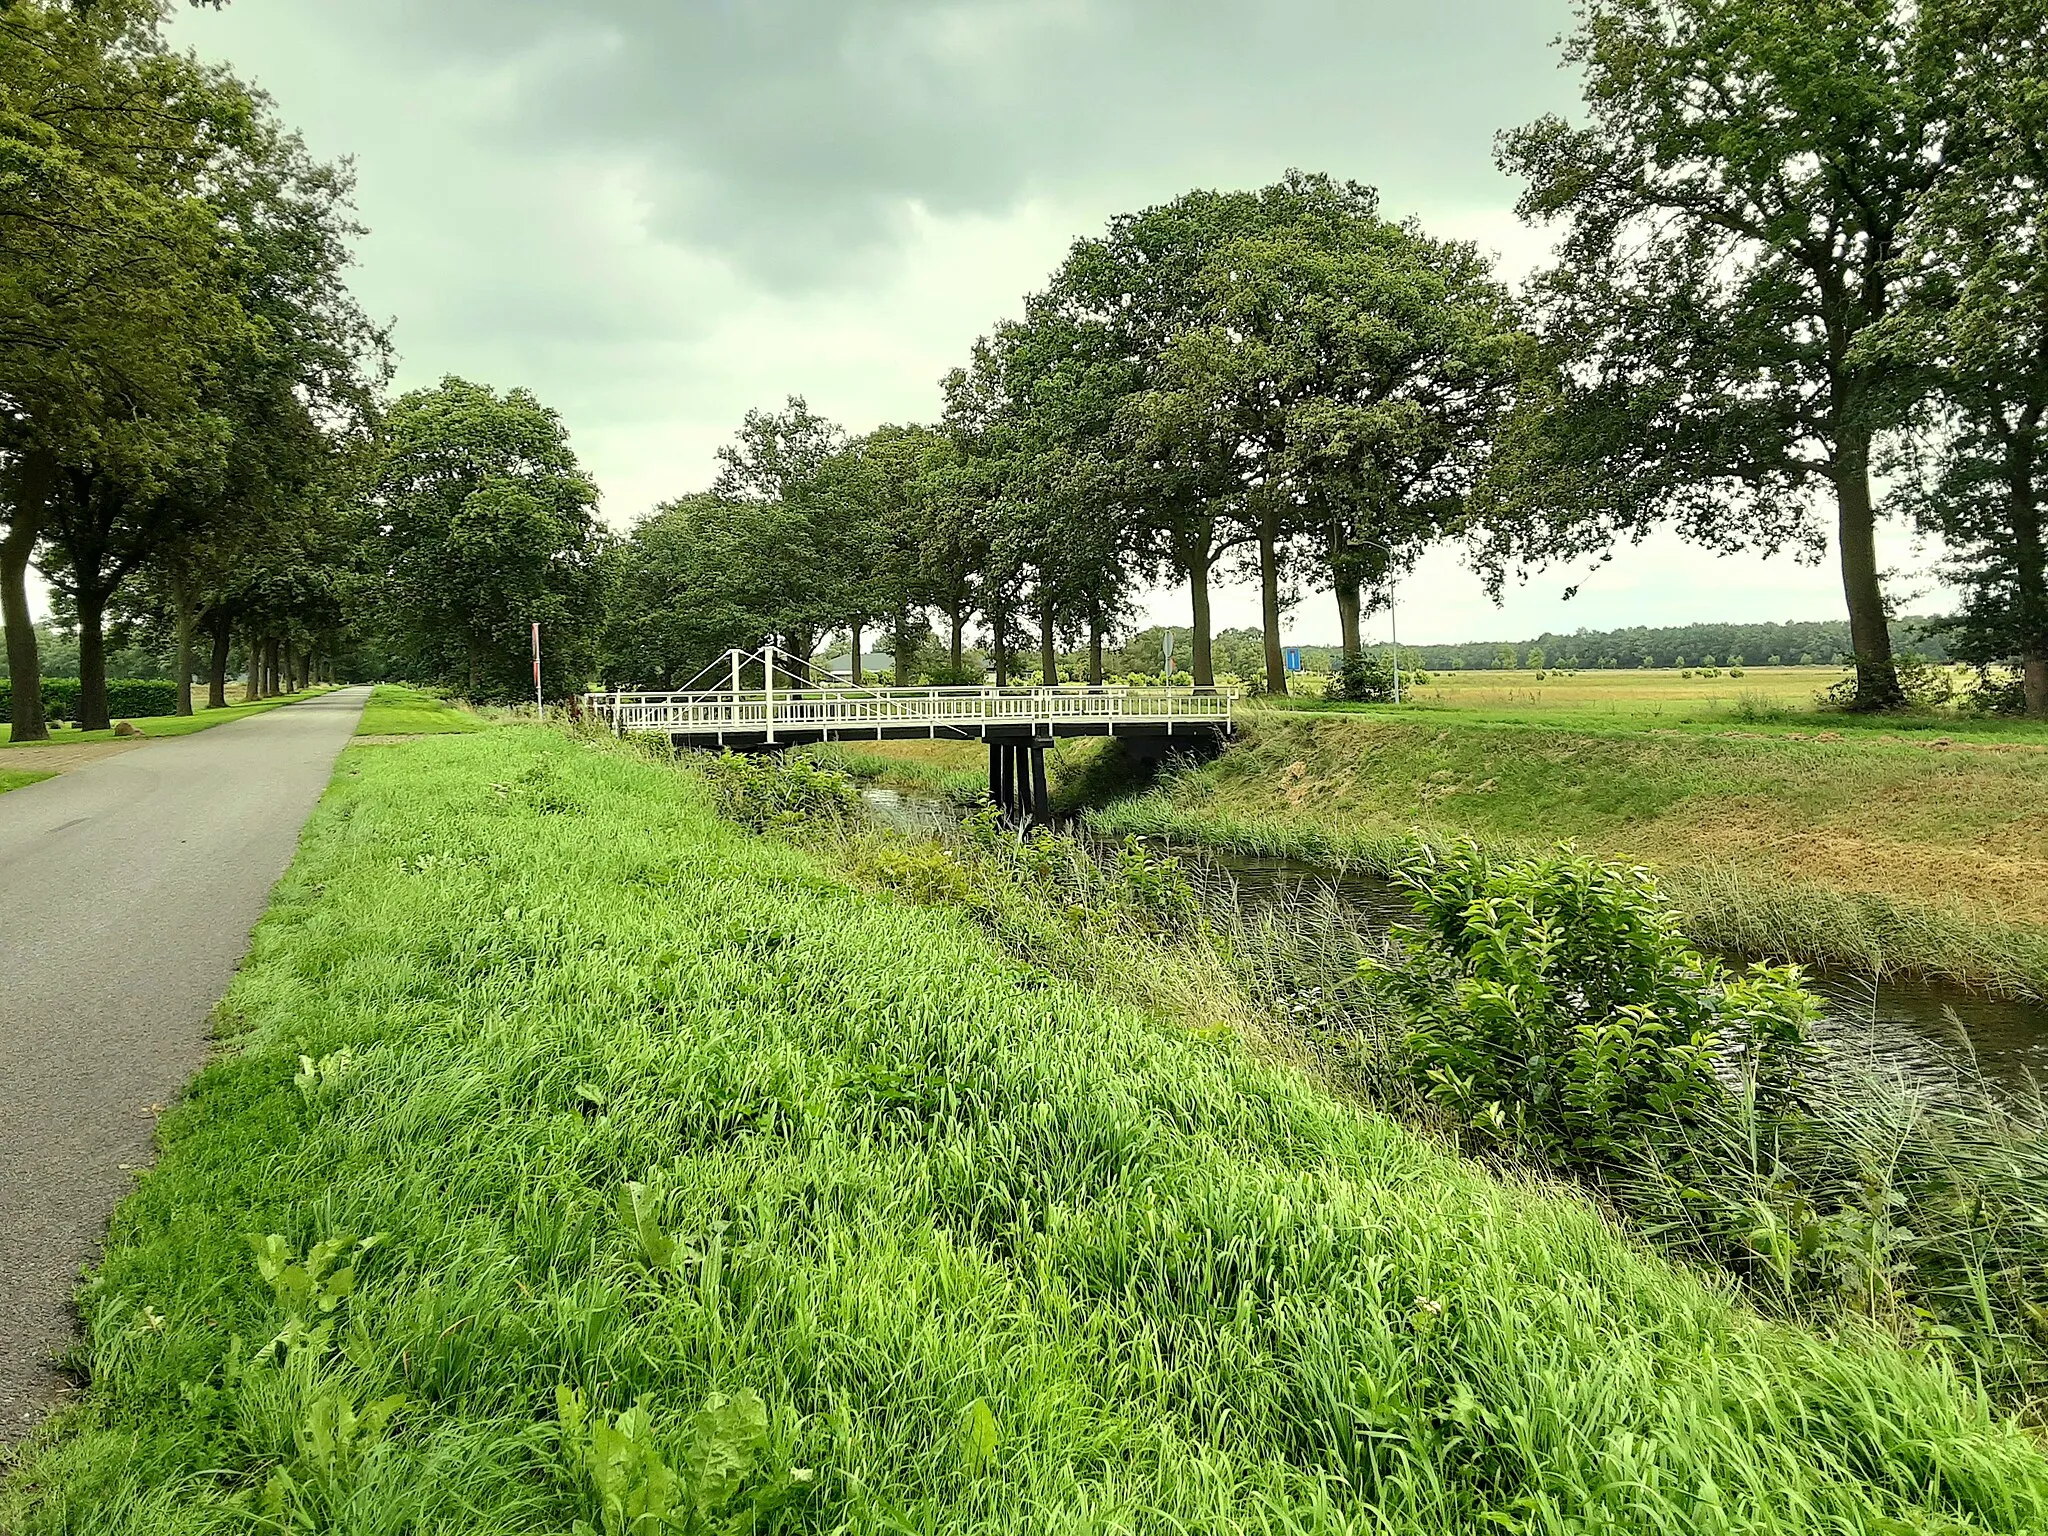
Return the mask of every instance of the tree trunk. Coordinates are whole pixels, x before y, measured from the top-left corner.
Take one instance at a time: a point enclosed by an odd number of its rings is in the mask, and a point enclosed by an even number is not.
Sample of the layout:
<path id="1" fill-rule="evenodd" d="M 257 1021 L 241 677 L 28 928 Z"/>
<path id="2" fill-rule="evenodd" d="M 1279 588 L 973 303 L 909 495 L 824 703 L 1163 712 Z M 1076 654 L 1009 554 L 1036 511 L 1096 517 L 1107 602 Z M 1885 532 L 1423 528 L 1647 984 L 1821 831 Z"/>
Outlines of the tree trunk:
<path id="1" fill-rule="evenodd" d="M 1188 574 L 1192 601 L 1192 673 L 1194 685 L 1201 688 L 1214 688 L 1214 681 L 1210 579 L 1213 557 L 1205 543 L 1201 553 L 1189 562 Z"/>
<path id="2" fill-rule="evenodd" d="M 1056 639 L 1053 610 L 1050 603 L 1041 603 L 1040 620 L 1040 661 L 1042 686 L 1055 687 L 1059 681 L 1056 648 Z"/>
<path id="3" fill-rule="evenodd" d="M 862 650 L 863 632 L 862 625 L 857 622 L 851 626 L 851 656 L 849 677 L 853 686 L 860 687 L 863 682 Z"/>
<path id="4" fill-rule="evenodd" d="M 1281 644 L 1281 614 L 1278 561 L 1279 516 L 1277 507 L 1268 497 L 1259 515 L 1258 536 L 1266 680 L 1267 692 L 1283 696 L 1288 690 L 1284 653 Z"/>
<path id="5" fill-rule="evenodd" d="M 226 708 L 226 679 L 231 657 L 232 637 L 232 622 L 226 615 L 214 619 L 208 680 L 208 709 Z"/>
<path id="6" fill-rule="evenodd" d="M 1895 709 L 1906 703 L 1894 666 L 1875 549 L 1875 511 L 1869 475 L 1870 434 L 1851 429 L 1842 434 L 1836 448 L 1835 482 L 1838 502 L 1838 528 L 1844 588 L 1857 673 L 1853 708 L 1862 712 Z"/>
<path id="7" fill-rule="evenodd" d="M 892 649 L 895 687 L 908 687 L 913 685 L 915 648 L 910 634 L 910 615 L 907 608 L 897 613 L 892 636 Z"/>
<path id="8" fill-rule="evenodd" d="M 2048 720 L 2048 539 L 2044 539 L 2037 483 L 2040 420 L 2038 412 L 2029 415 L 2007 444 L 2008 485 L 2017 594 L 2015 620 L 2018 631 L 2024 711 L 2028 718 Z"/>
<path id="9" fill-rule="evenodd" d="M 0 617 L 3 621 L 10 673 L 10 740 L 15 743 L 48 741 L 50 735 L 42 707 L 38 645 L 26 594 L 26 573 L 39 538 L 43 512 L 54 484 L 55 466 L 46 453 L 32 452 L 23 457 L 18 501 L 13 507 L 6 537 L 0 541 Z"/>
<path id="10" fill-rule="evenodd" d="M 1362 659 L 1362 602 L 1359 585 L 1340 574 L 1335 574 L 1335 598 L 1339 613 L 1343 661 L 1348 665 Z"/>
<path id="11" fill-rule="evenodd" d="M 1007 612 L 999 608 L 990 615 L 995 676 L 995 687 L 1007 688 L 1009 680 L 1009 641 Z"/>
<path id="12" fill-rule="evenodd" d="M 276 697 L 283 692 L 280 659 L 281 641 L 273 635 L 265 643 L 265 690 L 267 696 Z"/>
<path id="13" fill-rule="evenodd" d="M 1090 625 L 1087 682 L 1091 688 L 1103 687 L 1105 635 L 1102 618 L 1099 612 L 1091 614 Z"/>
<path id="14" fill-rule="evenodd" d="M 38 646 L 26 594 L 25 575 L 35 540 L 31 525 L 18 515 L 7 538 L 0 542 L 0 607 L 4 607 L 4 624 L 10 675 L 10 741 L 17 743 L 48 741 L 49 732 L 42 708 Z"/>
<path id="15" fill-rule="evenodd" d="M 963 604 L 949 609 L 950 631 L 950 664 L 954 681 L 959 682 L 964 669 L 964 635 L 965 613 Z"/>
<path id="16" fill-rule="evenodd" d="M 174 569 L 171 576 L 175 618 L 177 658 L 176 664 L 177 684 L 175 715 L 189 717 L 194 713 L 192 679 L 194 668 L 194 645 L 195 617 L 189 593 L 189 586 L 182 569 Z"/>
<path id="17" fill-rule="evenodd" d="M 111 723 L 108 711 L 104 640 L 104 610 L 106 594 L 81 584 L 75 602 L 79 632 L 79 665 L 78 724 L 83 731 L 107 730 Z"/>

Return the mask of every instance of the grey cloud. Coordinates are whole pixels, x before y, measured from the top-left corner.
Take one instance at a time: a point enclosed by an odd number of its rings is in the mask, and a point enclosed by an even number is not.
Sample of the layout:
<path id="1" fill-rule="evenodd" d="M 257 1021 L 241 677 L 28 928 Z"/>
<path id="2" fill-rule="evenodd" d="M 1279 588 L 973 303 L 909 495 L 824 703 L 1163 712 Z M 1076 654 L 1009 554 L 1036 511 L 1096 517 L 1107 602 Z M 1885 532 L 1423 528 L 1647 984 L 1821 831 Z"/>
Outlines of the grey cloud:
<path id="1" fill-rule="evenodd" d="M 841 280 L 893 245 L 910 204 L 944 215 L 999 214 L 1038 192 L 1079 201 L 1165 197 L 1187 185 L 1266 177 L 1296 163 L 1380 184 L 1396 204 L 1499 203 L 1504 195 L 1488 158 L 1491 133 L 1568 99 L 1547 44 L 1569 19 L 1566 0 L 856 0 L 444 0 L 372 0 L 356 17 L 423 68 L 490 71 L 504 80 L 501 129 L 524 150 L 631 161 L 651 197 L 651 222 L 666 238 L 723 254 L 758 279 L 798 287 Z"/>

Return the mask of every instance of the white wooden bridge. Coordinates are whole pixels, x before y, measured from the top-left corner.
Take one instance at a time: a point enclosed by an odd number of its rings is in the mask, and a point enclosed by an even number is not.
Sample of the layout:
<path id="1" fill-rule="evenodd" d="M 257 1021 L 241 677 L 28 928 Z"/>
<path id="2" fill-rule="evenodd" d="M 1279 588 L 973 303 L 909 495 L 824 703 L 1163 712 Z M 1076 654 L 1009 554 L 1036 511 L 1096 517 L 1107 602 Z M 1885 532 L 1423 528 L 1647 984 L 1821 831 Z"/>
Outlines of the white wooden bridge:
<path id="1" fill-rule="evenodd" d="M 664 692 L 604 692 L 584 696 L 584 709 L 618 733 L 663 735 L 678 747 L 760 750 L 844 740 L 977 740 L 989 745 L 991 785 L 996 801 L 1021 816 L 1043 818 L 1046 798 L 1043 752 L 1057 737 L 1114 736 L 1155 755 L 1183 742 L 1192 751 L 1211 748 L 1234 733 L 1233 695 L 1227 690 L 1174 687 L 978 687 L 868 688 L 811 679 L 798 661 L 769 647 L 760 652 L 731 652 L 716 665 L 728 687 Z M 757 667 L 762 687 L 742 687 L 747 669 Z"/>

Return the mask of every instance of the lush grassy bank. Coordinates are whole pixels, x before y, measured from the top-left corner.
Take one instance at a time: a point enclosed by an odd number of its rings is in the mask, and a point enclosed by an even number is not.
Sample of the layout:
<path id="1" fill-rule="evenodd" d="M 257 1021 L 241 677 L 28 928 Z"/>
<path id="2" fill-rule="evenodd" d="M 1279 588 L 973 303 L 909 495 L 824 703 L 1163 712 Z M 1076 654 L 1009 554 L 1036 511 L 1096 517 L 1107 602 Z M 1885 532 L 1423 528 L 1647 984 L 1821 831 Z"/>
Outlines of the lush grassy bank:
<path id="1" fill-rule="evenodd" d="M 334 691 L 323 686 L 249 703 L 233 704 L 217 709 L 198 707 L 191 716 L 144 717 L 128 722 L 145 738 L 170 738 L 191 734 Z M 113 729 L 89 731 L 60 727 L 51 730 L 48 744 L 77 744 L 116 740 Z M 0 747 L 17 745 L 9 740 L 7 727 L 0 723 Z M 22 743 L 19 749 L 31 752 L 41 743 Z"/>
<path id="2" fill-rule="evenodd" d="M 0 1527 L 28 1532 L 314 1529 L 339 1532 L 624 1530 L 631 1510 L 672 1509 L 652 1530 L 2020 1531 L 2048 1525 L 2048 1462 L 1938 1371 L 1869 1336 L 1833 1343 L 1760 1320 L 1621 1240 L 1577 1199 L 1504 1185 L 1232 1043 L 1145 1018 L 1007 960 L 964 913 L 874 898 L 802 853 L 734 831 L 675 770 L 528 728 L 348 755 L 225 1007 L 230 1051 L 163 1122 L 164 1157 L 117 1217 L 107 1262 L 85 1296 L 87 1402 L 9 1481 Z"/>
<path id="3" fill-rule="evenodd" d="M 22 788 L 56 775 L 46 772 L 31 772 L 23 773 L 0 771 L 0 793 Z"/>
<path id="4" fill-rule="evenodd" d="M 1589 850 L 1652 864 L 1702 944 L 1810 960 L 1848 960 L 2030 991 L 2048 990 L 2048 746 L 1969 742 L 1934 734 L 1863 731 L 1830 733 L 1566 729 L 1395 712 L 1307 714 L 1264 712 L 1247 715 L 1243 743 L 1216 762 L 1176 777 L 1156 794 L 1110 806 L 1095 818 L 1102 830 L 1166 835 L 1249 853 L 1294 857 L 1364 869 L 1384 869 L 1416 830 L 1428 838 L 1469 835 L 1498 848 L 1533 847 L 1571 839 Z"/>
<path id="5" fill-rule="evenodd" d="M 363 736 L 403 736 L 465 733 L 488 729 L 488 723 L 470 711 L 455 707 L 440 695 L 427 690 L 402 685 L 384 684 L 373 689 L 356 734 Z"/>

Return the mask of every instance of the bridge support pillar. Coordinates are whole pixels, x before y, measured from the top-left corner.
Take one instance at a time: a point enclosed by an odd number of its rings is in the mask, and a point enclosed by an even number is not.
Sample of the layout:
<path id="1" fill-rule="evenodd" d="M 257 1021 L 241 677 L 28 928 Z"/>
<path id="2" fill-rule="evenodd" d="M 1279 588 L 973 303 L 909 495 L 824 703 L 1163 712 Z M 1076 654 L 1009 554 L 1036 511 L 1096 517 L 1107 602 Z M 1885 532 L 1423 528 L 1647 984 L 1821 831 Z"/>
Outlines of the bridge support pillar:
<path id="1" fill-rule="evenodd" d="M 1009 820 L 1024 826 L 1049 824 L 1051 819 L 1048 775 L 1045 759 L 1045 750 L 1054 744 L 1049 737 L 990 738 L 988 742 L 991 799 Z"/>

